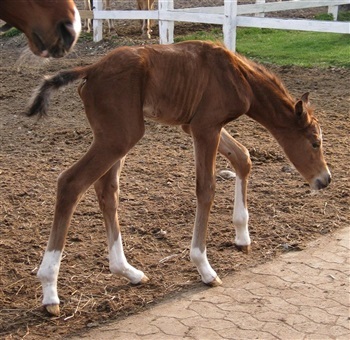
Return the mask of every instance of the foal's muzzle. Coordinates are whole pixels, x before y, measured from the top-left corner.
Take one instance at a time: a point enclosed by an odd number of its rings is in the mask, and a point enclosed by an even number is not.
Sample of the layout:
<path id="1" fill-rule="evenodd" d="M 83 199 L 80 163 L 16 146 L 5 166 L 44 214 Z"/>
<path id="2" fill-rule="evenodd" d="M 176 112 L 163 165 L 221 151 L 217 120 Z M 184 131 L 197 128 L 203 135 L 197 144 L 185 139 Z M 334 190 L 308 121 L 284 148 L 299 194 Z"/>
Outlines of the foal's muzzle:
<path id="1" fill-rule="evenodd" d="M 331 174 L 328 172 L 321 176 L 316 178 L 311 185 L 311 188 L 315 190 L 320 190 L 325 188 L 331 183 L 332 177 L 331 179 Z"/>

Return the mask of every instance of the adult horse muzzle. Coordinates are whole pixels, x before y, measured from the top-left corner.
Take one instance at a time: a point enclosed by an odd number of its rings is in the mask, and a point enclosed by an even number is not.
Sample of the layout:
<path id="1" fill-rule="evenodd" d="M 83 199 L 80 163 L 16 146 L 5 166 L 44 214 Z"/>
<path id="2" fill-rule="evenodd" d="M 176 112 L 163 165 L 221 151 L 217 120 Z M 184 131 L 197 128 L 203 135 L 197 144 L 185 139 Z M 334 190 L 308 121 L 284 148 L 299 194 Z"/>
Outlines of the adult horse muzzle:
<path id="1" fill-rule="evenodd" d="M 47 58 L 52 57 L 57 58 L 65 56 L 73 47 L 78 39 L 81 29 L 81 25 L 80 16 L 78 11 L 75 12 L 75 18 L 74 22 L 66 21 L 59 22 L 56 27 L 55 35 L 49 37 L 55 37 L 55 40 L 45 39 L 43 34 L 36 31 L 32 33 L 32 42 L 34 46 L 33 51 L 38 56 Z"/>

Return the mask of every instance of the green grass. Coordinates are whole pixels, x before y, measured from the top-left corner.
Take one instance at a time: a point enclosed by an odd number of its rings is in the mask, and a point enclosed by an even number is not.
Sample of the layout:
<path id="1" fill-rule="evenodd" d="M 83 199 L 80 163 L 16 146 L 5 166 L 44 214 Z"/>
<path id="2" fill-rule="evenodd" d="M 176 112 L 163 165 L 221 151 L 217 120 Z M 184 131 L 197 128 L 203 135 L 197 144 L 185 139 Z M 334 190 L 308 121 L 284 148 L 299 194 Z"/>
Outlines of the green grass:
<path id="1" fill-rule="evenodd" d="M 11 38 L 19 35 L 23 33 L 16 28 L 11 28 L 11 29 L 1 34 L 2 37 Z"/>
<path id="2" fill-rule="evenodd" d="M 271 63 L 281 65 L 297 65 L 305 67 L 309 67 L 313 66 L 324 67 L 334 66 L 339 67 L 346 67 L 350 68 L 350 35 L 329 33 L 308 32 L 279 30 L 252 28 L 238 28 L 237 33 L 237 51 L 242 54 L 265 63 Z M 208 32 L 198 32 L 182 37 L 177 37 L 175 41 L 194 40 L 202 40 L 223 41 L 221 28 L 216 28 Z M 339 13 L 340 18 L 345 21 L 349 20 L 349 11 Z M 329 19 L 332 17 L 327 14 L 319 16 L 322 20 Z"/>
<path id="3" fill-rule="evenodd" d="M 238 30 L 237 39 L 237 51 L 249 57 L 276 64 L 282 65 L 317 66 L 321 67 L 336 66 L 350 67 L 350 35 L 327 33 L 275 30 L 245 28 Z"/>

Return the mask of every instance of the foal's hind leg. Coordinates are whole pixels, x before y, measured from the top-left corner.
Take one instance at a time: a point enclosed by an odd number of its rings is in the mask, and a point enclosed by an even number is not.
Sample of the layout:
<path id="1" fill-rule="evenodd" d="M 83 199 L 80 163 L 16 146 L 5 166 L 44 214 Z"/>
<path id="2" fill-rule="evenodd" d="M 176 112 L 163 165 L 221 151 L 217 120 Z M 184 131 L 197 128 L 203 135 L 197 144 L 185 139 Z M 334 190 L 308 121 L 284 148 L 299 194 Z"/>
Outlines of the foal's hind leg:
<path id="1" fill-rule="evenodd" d="M 236 232 L 235 244 L 244 252 L 249 252 L 251 242 L 248 229 L 248 222 L 249 216 L 247 206 L 247 191 L 248 179 L 251 168 L 251 162 L 248 150 L 238 142 L 224 129 L 222 129 L 218 152 L 228 159 L 235 170 L 237 175 L 236 177 L 235 194 L 233 218 L 233 222 Z"/>
<path id="2" fill-rule="evenodd" d="M 70 221 L 76 206 L 82 196 L 89 187 L 109 170 L 114 165 L 117 160 L 122 158 L 127 153 L 113 152 L 111 147 L 106 147 L 105 142 L 95 142 L 92 145 L 87 153 L 76 163 L 70 168 L 61 174 L 58 180 L 57 195 L 54 220 L 46 250 L 41 264 L 37 274 L 42 284 L 43 292 L 43 304 L 51 315 L 59 315 L 59 300 L 57 290 L 57 282 L 61 258 Z"/>
<path id="3" fill-rule="evenodd" d="M 109 264 L 111 272 L 127 278 L 134 284 L 147 282 L 149 280 L 142 271 L 138 270 L 129 264 L 126 259 L 123 250 L 122 240 L 118 218 L 117 207 L 118 209 L 119 195 L 119 178 L 125 158 L 119 161 L 103 176 L 94 184 L 95 189 L 103 215 L 107 233 L 109 252 Z"/>

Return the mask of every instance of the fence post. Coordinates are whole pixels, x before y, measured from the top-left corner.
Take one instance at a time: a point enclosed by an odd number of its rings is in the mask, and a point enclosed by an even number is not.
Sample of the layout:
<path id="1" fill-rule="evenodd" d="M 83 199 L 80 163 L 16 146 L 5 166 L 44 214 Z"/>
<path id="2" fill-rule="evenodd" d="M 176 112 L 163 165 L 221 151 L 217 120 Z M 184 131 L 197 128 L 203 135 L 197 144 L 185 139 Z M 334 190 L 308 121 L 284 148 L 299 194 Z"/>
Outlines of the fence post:
<path id="1" fill-rule="evenodd" d="M 174 1 L 172 0 L 159 0 L 158 6 L 159 6 L 158 12 L 159 14 L 159 38 L 160 44 L 172 44 L 174 41 L 174 21 L 162 20 L 162 14 L 168 12 L 166 11 L 174 9 Z"/>
<path id="2" fill-rule="evenodd" d="M 255 16 L 258 17 L 263 17 L 266 15 L 263 13 L 256 13 Z M 263 0 L 256 0 L 256 2 L 254 3 L 259 4 L 264 3 L 267 1 Z"/>
<path id="3" fill-rule="evenodd" d="M 98 42 L 102 40 L 103 38 L 103 20 L 99 20 L 93 19 L 93 38 L 94 42 Z M 95 0 L 93 12 L 96 10 L 96 11 L 100 11 L 103 10 L 103 1 L 101 0 Z"/>
<path id="4" fill-rule="evenodd" d="M 338 6 L 329 6 L 328 9 L 328 14 L 332 14 L 333 16 L 333 20 L 336 21 L 338 16 Z"/>
<path id="5" fill-rule="evenodd" d="M 227 48 L 233 51 L 237 50 L 236 49 L 236 41 L 237 19 L 237 0 L 225 0 L 224 5 L 224 17 L 223 28 L 224 42 Z"/>

